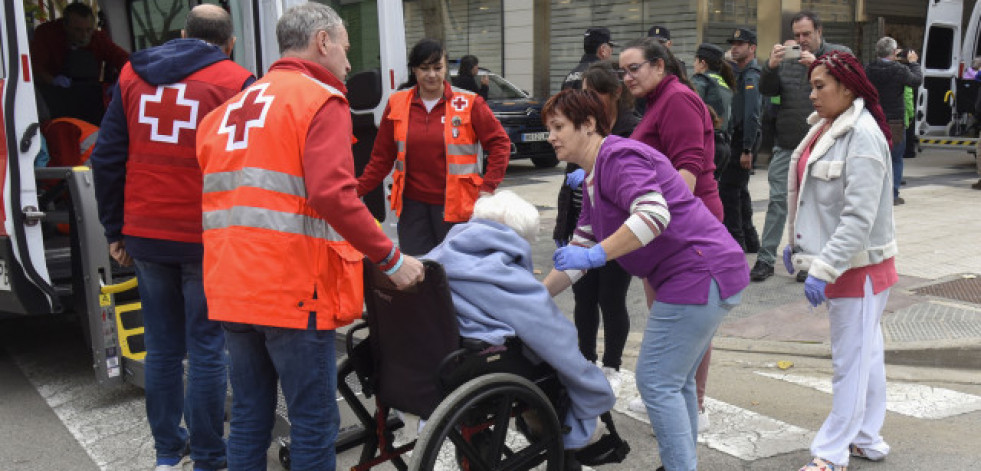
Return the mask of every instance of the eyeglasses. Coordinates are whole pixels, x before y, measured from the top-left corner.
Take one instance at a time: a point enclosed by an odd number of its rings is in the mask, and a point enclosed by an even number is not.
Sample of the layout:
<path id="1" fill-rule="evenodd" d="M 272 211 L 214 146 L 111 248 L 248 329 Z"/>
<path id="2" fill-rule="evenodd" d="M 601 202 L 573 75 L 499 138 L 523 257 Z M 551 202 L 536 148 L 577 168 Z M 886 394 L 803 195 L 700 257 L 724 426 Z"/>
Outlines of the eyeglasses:
<path id="1" fill-rule="evenodd" d="M 626 68 L 620 68 L 616 70 L 618 77 L 622 80 L 628 75 L 635 78 L 637 73 L 644 65 L 649 63 L 653 63 L 655 61 L 643 61 L 643 62 L 631 64 L 627 65 Z"/>

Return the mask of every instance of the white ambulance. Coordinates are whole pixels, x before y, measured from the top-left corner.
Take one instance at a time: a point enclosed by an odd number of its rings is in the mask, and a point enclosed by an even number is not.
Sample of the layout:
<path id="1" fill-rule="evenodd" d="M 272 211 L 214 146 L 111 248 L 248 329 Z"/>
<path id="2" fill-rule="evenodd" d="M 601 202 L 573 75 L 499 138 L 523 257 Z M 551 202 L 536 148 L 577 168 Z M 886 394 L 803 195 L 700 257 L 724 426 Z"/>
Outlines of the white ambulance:
<path id="1" fill-rule="evenodd" d="M 0 162 L 4 166 L 0 240 L 0 319 L 25 316 L 78 316 L 91 346 L 94 370 L 100 383 L 117 384 L 123 381 L 143 386 L 142 324 L 132 271 L 125 271 L 111 262 L 96 207 L 91 172 L 85 167 L 35 168 L 35 160 L 41 148 L 34 72 L 31 67 L 29 32 L 39 14 L 55 20 L 60 13 L 47 10 L 53 2 L 38 0 L 8 0 L 0 3 L 0 85 L 2 92 L 0 127 Z M 332 7 L 344 18 L 350 35 L 352 72 L 347 80 L 357 143 L 354 148 L 358 171 L 367 163 L 377 128 L 389 95 L 407 78 L 405 42 L 401 0 L 320 1 Z M 100 25 L 124 50 L 133 51 L 159 44 L 178 36 L 188 10 L 203 1 L 85 0 L 97 11 Z M 259 76 L 279 57 L 275 34 L 276 21 L 288 7 L 305 2 L 296 0 L 209 1 L 225 7 L 232 14 L 237 42 L 232 59 Z M 386 220 L 385 196 L 381 188 L 365 200 L 378 219 Z M 393 233 L 394 218 L 388 215 L 386 232 Z"/>
<path id="2" fill-rule="evenodd" d="M 926 0 L 927 18 L 921 58 L 924 81 L 918 91 L 915 121 L 917 135 L 928 144 L 953 140 L 965 147 L 973 145 L 973 139 L 968 140 L 955 138 L 966 133 L 971 122 L 970 117 L 974 112 L 975 99 L 981 82 L 962 78 L 964 71 L 970 67 L 974 58 L 981 54 L 981 3 L 968 3 L 973 5 L 968 21 L 964 22 L 965 8 L 964 0 Z"/>

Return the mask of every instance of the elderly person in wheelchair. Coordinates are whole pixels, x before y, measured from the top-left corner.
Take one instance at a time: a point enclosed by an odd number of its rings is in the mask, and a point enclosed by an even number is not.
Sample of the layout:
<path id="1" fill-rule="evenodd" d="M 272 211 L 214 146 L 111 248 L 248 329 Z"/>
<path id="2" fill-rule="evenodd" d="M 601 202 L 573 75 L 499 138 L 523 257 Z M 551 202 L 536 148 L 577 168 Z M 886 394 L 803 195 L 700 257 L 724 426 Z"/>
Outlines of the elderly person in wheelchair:
<path id="1" fill-rule="evenodd" d="M 508 190 L 478 198 L 470 221 L 453 227 L 443 242 L 423 257 L 425 282 L 406 290 L 398 290 L 371 264 L 365 264 L 365 322 L 347 332 L 348 357 L 339 367 L 338 389 L 361 422 L 363 430 L 337 440 L 339 452 L 363 443 L 360 463 L 350 469 L 364 471 L 383 461 L 392 461 L 397 469 L 422 470 L 457 468 L 566 471 L 624 460 L 630 446 L 618 436 L 610 412 L 616 397 L 601 370 L 580 354 L 575 327 L 556 306 L 544 284 L 533 276 L 530 244 L 540 224 L 537 209 Z M 395 434 L 412 436 L 413 420 L 396 421 L 389 413 L 394 409 L 426 420 L 415 441 L 396 443 Z M 370 413 L 349 385 L 351 374 L 356 374 L 365 398 L 376 396 L 375 413 Z M 368 337 L 356 343 L 354 333 L 367 327 Z M 411 461 L 407 466 L 402 457 L 411 450 Z"/>
<path id="2" fill-rule="evenodd" d="M 566 450 L 584 448 L 596 432 L 599 422 L 598 417 L 612 408 L 616 399 L 609 383 L 599 367 L 586 359 L 579 351 L 576 327 L 562 313 L 543 284 L 533 274 L 530 242 L 534 241 L 539 227 L 539 214 L 535 207 L 509 190 L 502 190 L 493 195 L 481 197 L 476 203 L 471 220 L 452 229 L 443 243 L 421 258 L 435 261 L 444 266 L 457 313 L 461 336 L 486 342 L 492 345 L 503 345 L 507 337 L 518 337 L 523 343 L 527 354 L 552 366 L 568 394 L 571 406 L 562 421 L 569 431 L 563 439 Z"/>

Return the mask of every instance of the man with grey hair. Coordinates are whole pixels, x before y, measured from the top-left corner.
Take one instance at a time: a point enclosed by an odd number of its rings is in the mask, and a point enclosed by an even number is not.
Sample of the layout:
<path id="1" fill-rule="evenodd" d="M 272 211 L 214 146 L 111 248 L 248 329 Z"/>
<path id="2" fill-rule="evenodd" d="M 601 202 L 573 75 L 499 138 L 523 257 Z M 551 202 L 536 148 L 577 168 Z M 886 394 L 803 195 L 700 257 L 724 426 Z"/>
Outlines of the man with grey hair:
<path id="1" fill-rule="evenodd" d="M 898 44 L 895 39 L 887 36 L 878 40 L 876 44 L 876 59 L 866 65 L 865 71 L 868 78 L 878 91 L 880 104 L 885 114 L 892 136 L 891 149 L 894 205 L 904 204 L 904 200 L 899 194 L 903 171 L 903 156 L 905 152 L 905 138 L 907 125 L 904 94 L 906 86 L 917 87 L 924 81 L 915 51 L 910 51 L 907 64 L 897 61 Z"/>
<path id="2" fill-rule="evenodd" d="M 195 471 L 225 469 L 224 406 L 227 393 L 227 368 L 222 324 L 209 319 L 202 278 L 202 176 L 195 154 L 196 128 L 204 116 L 256 80 L 250 72 L 229 59 L 235 42 L 230 14 L 215 4 L 195 6 L 188 14 L 181 38 L 133 54 L 122 70 L 91 158 L 100 219 L 105 229 L 110 255 L 123 266 L 135 264 L 144 321 L 146 414 L 154 442 L 157 471 L 183 470 L 181 462 L 189 450 Z M 189 362 L 186 386 L 183 377 L 185 356 Z"/>
<path id="3" fill-rule="evenodd" d="M 357 197 L 351 141 L 352 125 L 343 81 L 350 69 L 346 54 L 349 47 L 348 34 L 339 16 L 329 7 L 311 2 L 289 8 L 276 25 L 281 57 L 261 79 L 207 116 L 200 126 L 197 143 L 198 159 L 204 174 L 204 281 L 211 319 L 223 321 L 231 368 L 230 382 L 234 391 L 228 448 L 229 470 L 265 469 L 275 414 L 278 380 L 285 398 L 291 427 L 291 460 L 293 469 L 334 469 L 339 417 L 336 396 L 335 330 L 361 317 L 363 304 L 362 256 L 372 261 L 401 289 L 421 281 L 425 273 L 420 261 L 401 254 Z"/>

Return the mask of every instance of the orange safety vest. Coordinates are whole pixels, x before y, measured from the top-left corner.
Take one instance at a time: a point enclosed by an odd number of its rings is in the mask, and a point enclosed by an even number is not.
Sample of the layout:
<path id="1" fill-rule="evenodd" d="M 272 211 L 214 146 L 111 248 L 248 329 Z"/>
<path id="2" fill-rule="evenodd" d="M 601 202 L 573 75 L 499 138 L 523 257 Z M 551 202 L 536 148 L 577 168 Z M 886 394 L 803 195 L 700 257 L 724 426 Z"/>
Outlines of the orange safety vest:
<path id="1" fill-rule="evenodd" d="M 471 92 L 453 88 L 451 94 L 445 105 L 444 130 L 445 153 L 447 166 L 444 211 L 444 220 L 448 222 L 463 222 L 469 220 L 483 180 L 479 173 L 478 162 L 479 144 L 471 120 L 471 112 L 477 95 Z M 401 216 L 402 204 L 402 194 L 405 182 L 405 154 L 411 102 L 416 93 L 416 87 L 392 94 L 389 101 L 390 109 L 389 117 L 393 122 L 397 153 L 393 175 L 394 181 L 390 196 L 390 205 L 397 215 Z"/>
<path id="2" fill-rule="evenodd" d="M 100 128 L 86 121 L 67 117 L 62 117 L 49 121 L 44 128 L 45 137 L 51 141 L 48 143 L 51 160 L 48 166 L 72 166 L 81 165 L 88 161 L 98 138 Z M 77 136 L 78 154 L 75 154 L 75 142 L 68 143 L 55 142 L 70 137 L 73 141 Z"/>
<path id="3" fill-rule="evenodd" d="M 293 71 L 271 70 L 265 77 L 208 114 L 200 124 L 197 142 L 197 156 L 203 172 L 203 278 L 210 319 L 298 329 L 307 329 L 309 313 L 316 312 L 316 329 L 334 329 L 361 317 L 363 304 L 362 255 L 340 236 L 315 210 L 308 206 L 302 161 L 308 129 L 315 115 L 328 100 L 348 101 L 338 90 L 307 75 Z"/>

